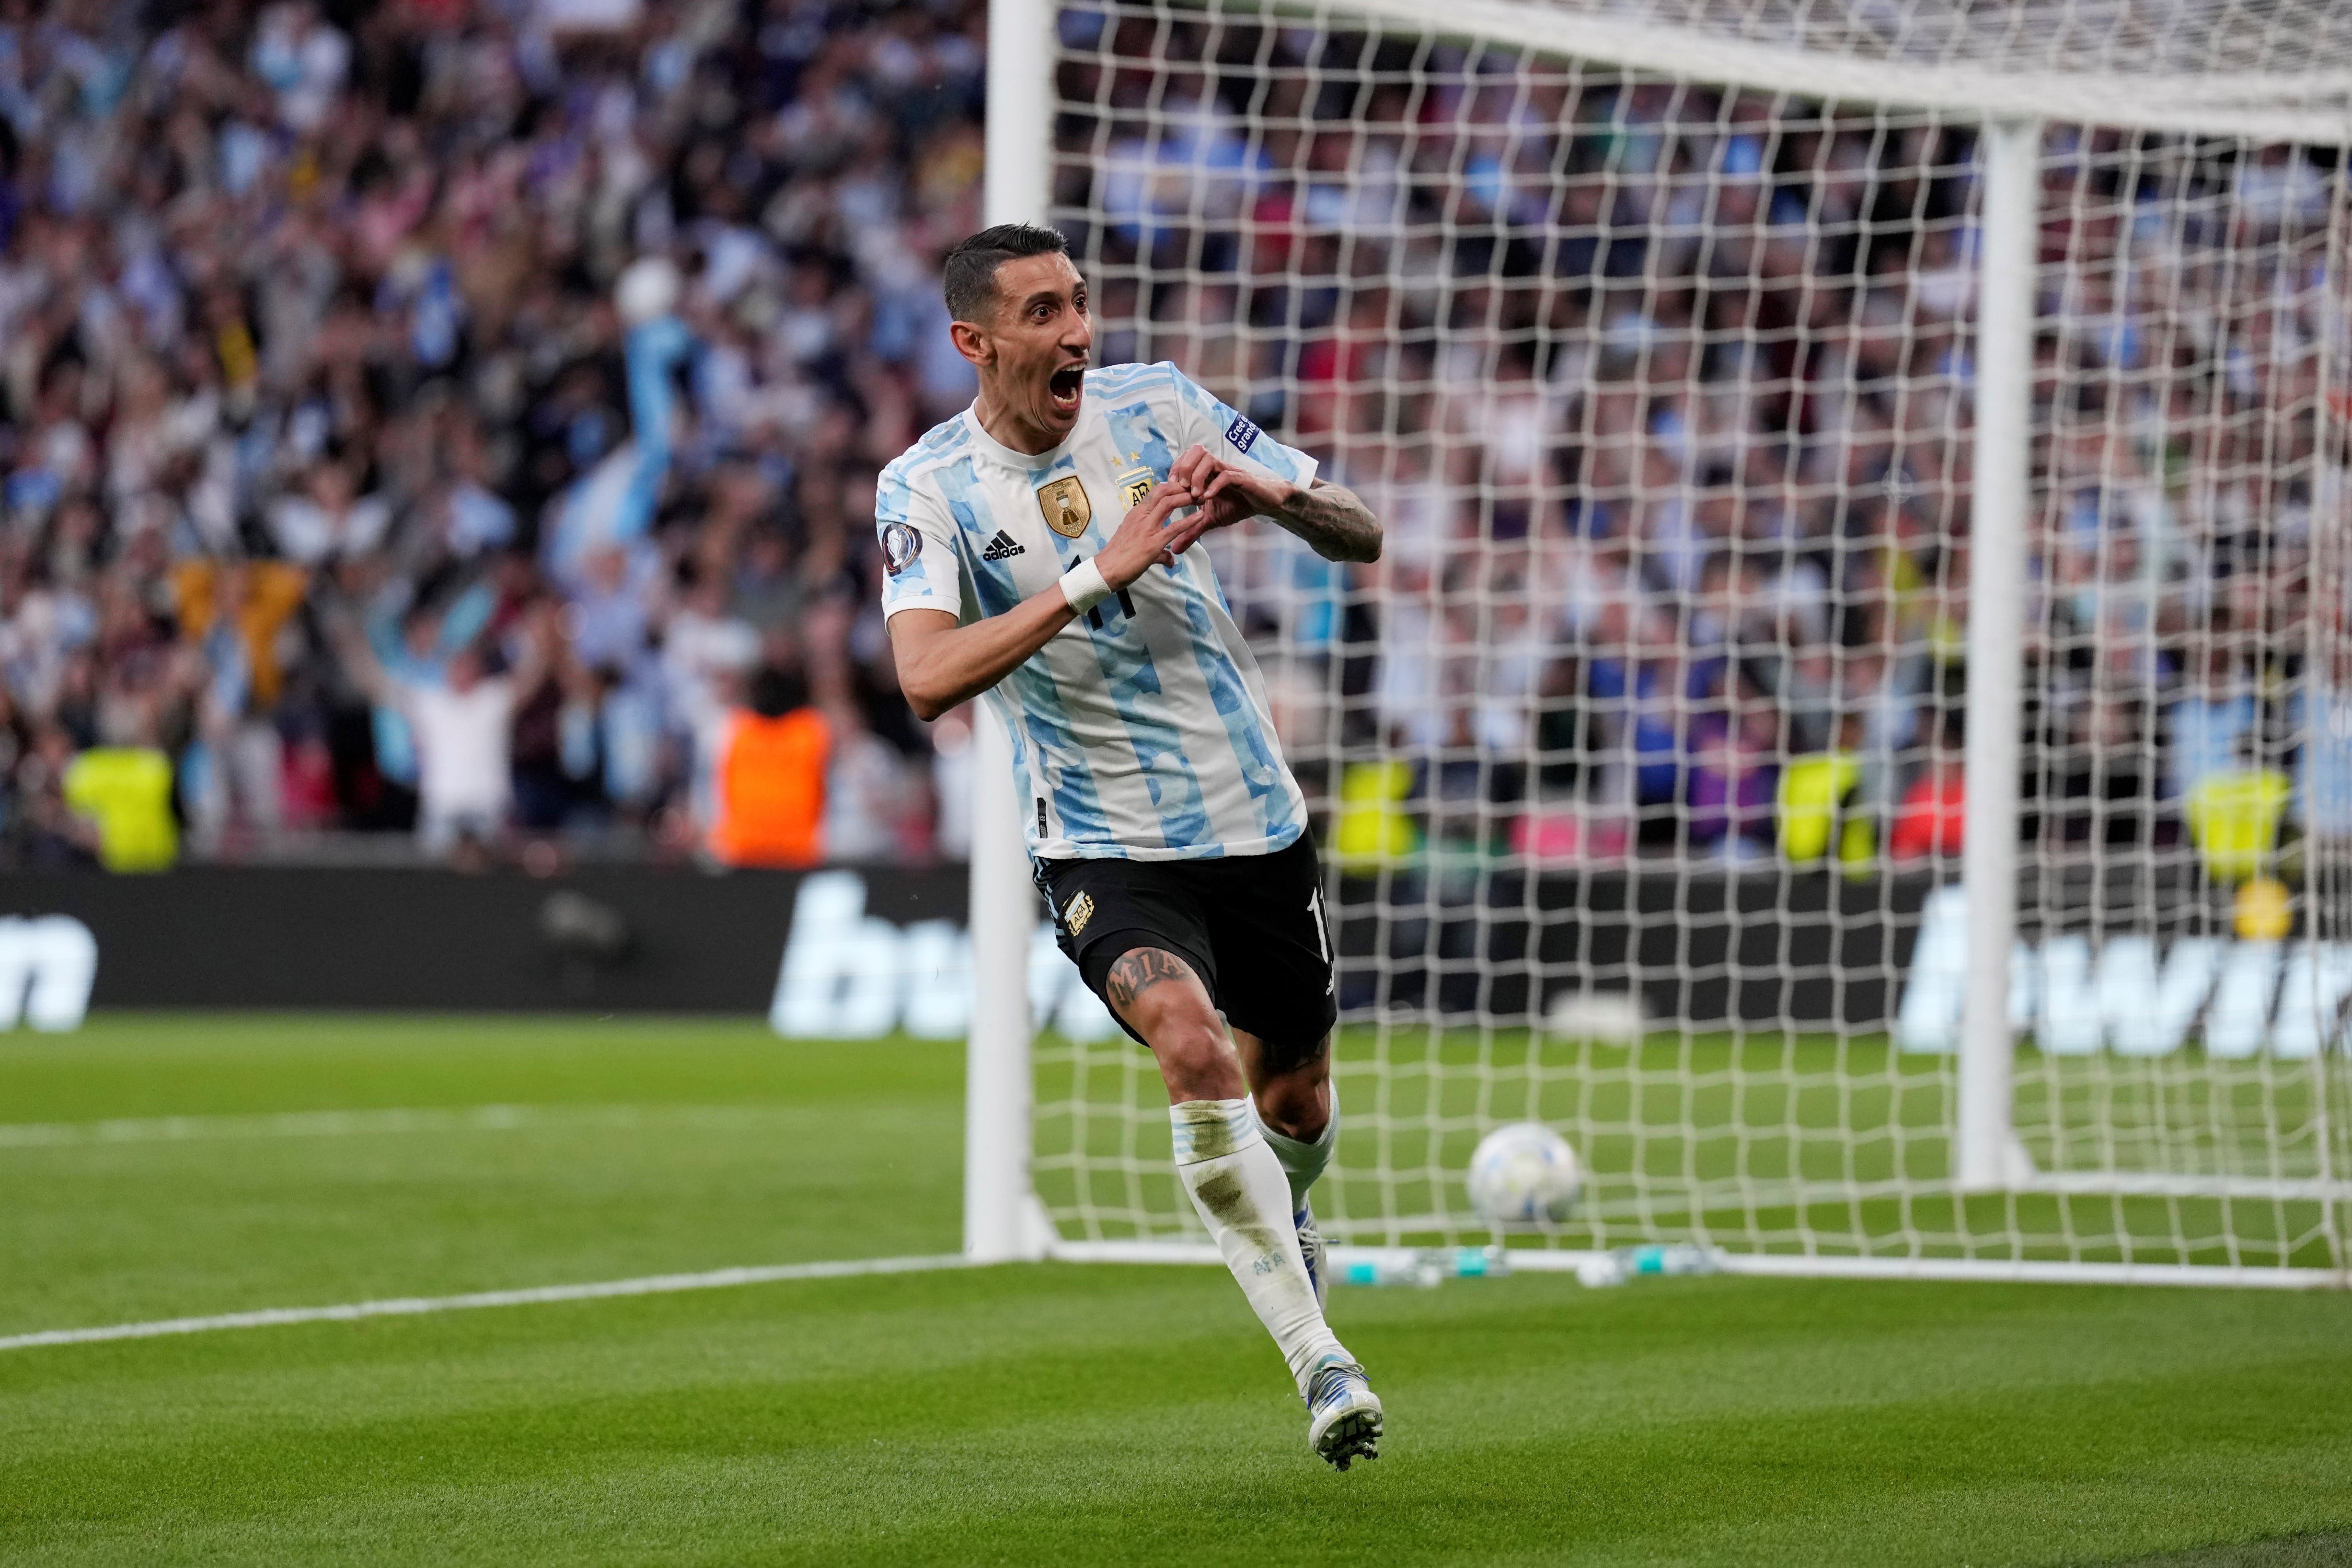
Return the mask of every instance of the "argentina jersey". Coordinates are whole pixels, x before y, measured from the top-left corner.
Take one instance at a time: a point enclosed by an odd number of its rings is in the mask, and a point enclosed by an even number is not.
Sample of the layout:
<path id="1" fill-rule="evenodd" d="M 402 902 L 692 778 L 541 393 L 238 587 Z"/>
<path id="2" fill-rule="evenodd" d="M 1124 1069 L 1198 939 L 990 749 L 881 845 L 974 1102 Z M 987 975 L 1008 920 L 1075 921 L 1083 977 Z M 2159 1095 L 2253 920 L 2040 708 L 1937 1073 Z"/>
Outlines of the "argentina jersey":
<path id="1" fill-rule="evenodd" d="M 1297 840 L 1306 826 L 1304 802 L 1277 744 L 1261 676 L 1226 606 L 1206 552 L 1196 547 L 1082 614 L 987 695 L 1013 736 L 1015 776 L 1032 855 L 1045 858 L 1183 859 L 1272 853 Z M 1296 485 L 1311 484 L 1317 468 L 1164 363 L 1089 371 L 1077 425 L 1062 446 L 1034 456 L 1008 449 L 986 434 L 971 410 L 934 428 L 881 474 L 875 513 L 885 563 L 885 615 L 919 608 L 944 610 L 964 623 L 1007 612 L 1101 550 L 1128 510 L 1166 479 L 1176 458 L 1197 443 L 1228 464 L 1250 464 Z"/>

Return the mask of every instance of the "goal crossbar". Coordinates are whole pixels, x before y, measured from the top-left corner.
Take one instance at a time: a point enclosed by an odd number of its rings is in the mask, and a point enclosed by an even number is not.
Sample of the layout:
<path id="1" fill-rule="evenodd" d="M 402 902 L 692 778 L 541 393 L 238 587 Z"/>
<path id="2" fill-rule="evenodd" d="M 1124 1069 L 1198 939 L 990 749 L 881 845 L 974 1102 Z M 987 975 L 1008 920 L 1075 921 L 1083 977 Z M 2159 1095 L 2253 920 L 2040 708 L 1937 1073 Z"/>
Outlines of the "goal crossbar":
<path id="1" fill-rule="evenodd" d="M 2123 128 L 2333 145 L 2352 142 L 2352 69 L 2285 73 L 2145 74 L 2105 79 L 2074 72 L 2010 72 L 1893 60 L 1853 58 L 1586 14 L 1511 0 L 1449 0 L 1438 16 L 1421 0 L 1348 0 L 1340 6 L 1305 6 L 1276 0 L 1281 13 L 1387 21 L 1417 32 L 1436 26 L 1446 35 L 1491 40 L 1608 66 L 1695 81 L 1742 86 L 1796 97 L 1941 110 L 1976 118 L 2056 119 Z"/>

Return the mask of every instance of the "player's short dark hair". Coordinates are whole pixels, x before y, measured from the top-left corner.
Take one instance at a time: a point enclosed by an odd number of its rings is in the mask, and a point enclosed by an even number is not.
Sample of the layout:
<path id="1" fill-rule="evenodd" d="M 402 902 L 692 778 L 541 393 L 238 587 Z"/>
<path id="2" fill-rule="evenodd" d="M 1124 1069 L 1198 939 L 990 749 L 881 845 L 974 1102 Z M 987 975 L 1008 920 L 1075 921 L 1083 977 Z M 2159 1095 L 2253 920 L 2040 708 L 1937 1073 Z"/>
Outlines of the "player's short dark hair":
<path id="1" fill-rule="evenodd" d="M 1068 241 L 1061 232 L 1051 227 L 1024 224 L 1006 224 L 991 226 L 967 237 L 947 254 L 942 267 L 945 302 L 953 320 L 983 322 L 999 301 L 994 275 L 1006 261 L 1047 254 L 1068 254 Z"/>

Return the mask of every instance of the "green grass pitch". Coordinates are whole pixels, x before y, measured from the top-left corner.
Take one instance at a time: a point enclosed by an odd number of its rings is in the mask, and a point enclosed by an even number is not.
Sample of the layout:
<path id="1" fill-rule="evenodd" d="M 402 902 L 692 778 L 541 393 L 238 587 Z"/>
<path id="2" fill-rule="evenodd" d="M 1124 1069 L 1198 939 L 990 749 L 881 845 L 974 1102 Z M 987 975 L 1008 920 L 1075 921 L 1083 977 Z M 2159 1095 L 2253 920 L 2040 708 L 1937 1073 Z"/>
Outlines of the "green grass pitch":
<path id="1" fill-rule="evenodd" d="M 0 1563 L 2171 1563 L 2206 1568 L 2352 1562 L 2352 1297 L 2316 1293 L 1671 1279 L 1595 1292 L 1552 1275 L 1336 1294 L 1335 1324 L 1372 1369 L 1392 1416 L 1382 1459 L 1339 1476 L 1312 1460 L 1277 1358 L 1220 1271 L 1013 1266 L 0 1352 Z M 958 1240 L 961 1059 L 951 1045 L 786 1045 L 751 1024 L 110 1016 L 67 1038 L 0 1036 L 0 1333 L 813 1259 L 947 1252 Z"/>

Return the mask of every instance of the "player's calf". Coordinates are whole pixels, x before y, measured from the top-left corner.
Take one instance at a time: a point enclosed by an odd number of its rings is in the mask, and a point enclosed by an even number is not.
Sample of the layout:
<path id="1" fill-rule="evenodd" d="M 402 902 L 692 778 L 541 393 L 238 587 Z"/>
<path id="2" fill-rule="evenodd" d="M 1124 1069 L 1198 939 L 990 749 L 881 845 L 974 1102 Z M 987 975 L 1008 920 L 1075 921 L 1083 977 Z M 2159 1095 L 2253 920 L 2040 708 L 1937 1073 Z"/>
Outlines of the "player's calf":
<path id="1" fill-rule="evenodd" d="M 1244 1059 L 1260 1065 L 1251 1105 L 1262 1133 L 1284 1171 L 1291 1194 L 1294 1230 L 1318 1305 L 1328 1306 L 1328 1286 L 1325 1243 L 1315 1220 L 1308 1192 L 1329 1163 L 1337 1145 L 1339 1116 L 1335 1089 L 1328 1082 L 1328 1042 L 1310 1059 L 1284 1074 L 1263 1071 L 1267 1053 L 1259 1042 L 1245 1038 L 1242 1042 Z"/>
<path id="2" fill-rule="evenodd" d="M 1176 1170 L 1198 1214 L 1247 1300 L 1282 1352 L 1301 1395 L 1308 1394 L 1310 1375 L 1320 1366 L 1352 1360 L 1330 1331 L 1300 1248 L 1283 1173 L 1249 1112 L 1245 1099 L 1195 1100 L 1171 1106 Z"/>

